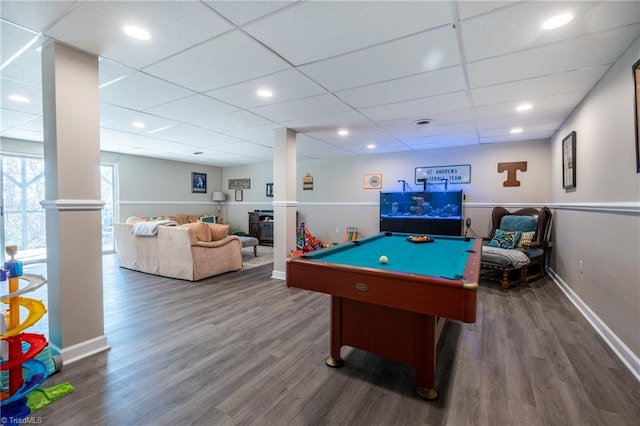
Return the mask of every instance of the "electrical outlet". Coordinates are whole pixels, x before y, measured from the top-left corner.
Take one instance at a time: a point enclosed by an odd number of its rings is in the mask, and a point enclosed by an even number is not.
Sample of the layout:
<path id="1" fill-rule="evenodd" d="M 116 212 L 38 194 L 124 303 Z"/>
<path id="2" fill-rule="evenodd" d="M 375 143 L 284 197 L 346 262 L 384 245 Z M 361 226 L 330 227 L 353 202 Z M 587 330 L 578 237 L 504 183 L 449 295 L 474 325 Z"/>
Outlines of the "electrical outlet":
<path id="1" fill-rule="evenodd" d="M 579 263 L 579 272 L 582 273 L 583 273 L 583 260 L 580 260 Z"/>

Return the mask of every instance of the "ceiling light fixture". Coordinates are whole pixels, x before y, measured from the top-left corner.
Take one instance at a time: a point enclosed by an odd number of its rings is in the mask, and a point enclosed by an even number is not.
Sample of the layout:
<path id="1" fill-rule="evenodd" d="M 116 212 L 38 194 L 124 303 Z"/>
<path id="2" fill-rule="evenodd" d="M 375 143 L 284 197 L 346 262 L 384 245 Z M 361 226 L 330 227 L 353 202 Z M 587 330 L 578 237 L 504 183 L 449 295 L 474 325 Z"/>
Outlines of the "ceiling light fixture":
<path id="1" fill-rule="evenodd" d="M 338 131 L 338 135 L 342 136 L 346 136 L 349 135 L 349 131 L 346 129 L 341 129 Z"/>
<path id="2" fill-rule="evenodd" d="M 510 131 L 511 134 L 518 134 L 523 132 L 523 129 L 521 128 L 515 128 Z"/>
<path id="3" fill-rule="evenodd" d="M 256 92 L 258 96 L 266 98 L 269 98 L 273 96 L 273 92 L 271 90 L 267 89 L 260 89 Z"/>
<path id="4" fill-rule="evenodd" d="M 145 123 L 138 121 L 134 122 L 132 122 L 131 125 L 136 128 L 140 129 L 144 129 L 146 127 Z"/>
<path id="5" fill-rule="evenodd" d="M 34 44 L 37 42 L 40 36 L 36 34 L 36 36 L 32 38 L 29 42 L 17 51 L 1 65 L 0 66 L 0 70 L 4 69 L 6 67 L 10 64 L 21 55 Z"/>
<path id="6" fill-rule="evenodd" d="M 376 147 L 376 145 L 371 143 L 372 144 L 368 144 L 367 147 L 369 149 L 375 149 Z"/>
<path id="7" fill-rule="evenodd" d="M 516 111 L 520 112 L 525 111 L 532 109 L 532 104 L 530 104 L 526 103 L 528 104 L 523 104 L 519 105 L 516 107 Z"/>
<path id="8" fill-rule="evenodd" d="M 572 13 L 564 13 L 552 17 L 546 20 L 542 25 L 542 29 L 547 30 L 551 30 L 559 28 L 567 24 L 572 21 L 573 17 Z"/>
<path id="9" fill-rule="evenodd" d="M 17 94 L 12 94 L 8 96 L 8 99 L 16 102 L 25 103 L 29 103 L 30 101 L 30 99 L 25 96 Z"/>
<path id="10" fill-rule="evenodd" d="M 123 31 L 129 36 L 135 39 L 145 41 L 152 39 L 150 33 L 146 30 L 142 28 L 135 26 L 131 25 L 127 25 L 123 27 Z"/>

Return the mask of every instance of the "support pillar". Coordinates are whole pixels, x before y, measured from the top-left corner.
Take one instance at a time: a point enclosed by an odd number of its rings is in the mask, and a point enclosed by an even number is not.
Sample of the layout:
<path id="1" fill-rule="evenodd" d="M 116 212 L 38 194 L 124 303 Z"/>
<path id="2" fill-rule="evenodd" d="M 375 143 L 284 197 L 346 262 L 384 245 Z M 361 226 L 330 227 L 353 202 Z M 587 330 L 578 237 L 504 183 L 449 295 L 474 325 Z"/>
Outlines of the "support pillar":
<path id="1" fill-rule="evenodd" d="M 105 202 L 101 201 L 100 174 L 99 86 L 98 57 L 54 42 L 44 47 L 42 55 L 45 180 L 45 199 L 42 203 L 46 210 L 49 336 L 50 346 L 59 353 L 66 364 L 109 348 L 104 332 L 101 210 Z"/>
<path id="2" fill-rule="evenodd" d="M 274 152 L 273 159 L 274 193 L 273 209 L 274 213 L 274 269 L 272 273 L 272 278 L 281 279 L 286 279 L 286 259 L 295 248 L 296 238 L 297 184 L 296 132 L 286 128 L 274 129 Z"/>

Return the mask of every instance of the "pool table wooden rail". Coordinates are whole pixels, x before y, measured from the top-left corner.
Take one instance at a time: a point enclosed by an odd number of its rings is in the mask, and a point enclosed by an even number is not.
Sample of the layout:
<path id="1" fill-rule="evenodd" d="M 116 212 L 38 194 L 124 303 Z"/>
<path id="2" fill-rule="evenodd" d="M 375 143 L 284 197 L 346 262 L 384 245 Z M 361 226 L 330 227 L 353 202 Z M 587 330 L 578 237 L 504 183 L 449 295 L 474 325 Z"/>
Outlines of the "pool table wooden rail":
<path id="1" fill-rule="evenodd" d="M 310 290 L 359 301 L 424 314 L 439 316 L 472 324 L 476 320 L 477 290 L 481 250 L 481 240 L 477 239 L 473 245 L 469 260 L 462 279 L 456 280 L 390 271 L 373 268 L 354 267 L 326 262 L 320 259 L 300 258 L 290 258 L 287 263 L 287 286 Z"/>

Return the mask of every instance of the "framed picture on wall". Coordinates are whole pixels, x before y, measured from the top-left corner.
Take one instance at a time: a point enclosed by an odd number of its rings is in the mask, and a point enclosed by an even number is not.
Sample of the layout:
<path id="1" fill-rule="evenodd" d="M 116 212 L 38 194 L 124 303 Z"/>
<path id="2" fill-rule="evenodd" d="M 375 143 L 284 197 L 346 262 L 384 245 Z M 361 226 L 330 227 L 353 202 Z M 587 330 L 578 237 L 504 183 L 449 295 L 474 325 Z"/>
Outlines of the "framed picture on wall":
<path id="1" fill-rule="evenodd" d="M 562 140 L 563 182 L 563 189 L 570 189 L 575 188 L 576 184 L 576 132 L 572 131 Z"/>
<path id="2" fill-rule="evenodd" d="M 207 174 L 205 173 L 192 172 L 191 175 L 192 188 L 191 191 L 193 193 L 207 193 Z"/>
<path id="3" fill-rule="evenodd" d="M 640 132 L 639 128 L 640 118 L 640 60 L 633 65 L 634 90 L 635 90 L 634 102 L 635 112 L 634 110 L 635 132 L 635 139 L 636 161 L 637 173 L 640 173 Z"/>

